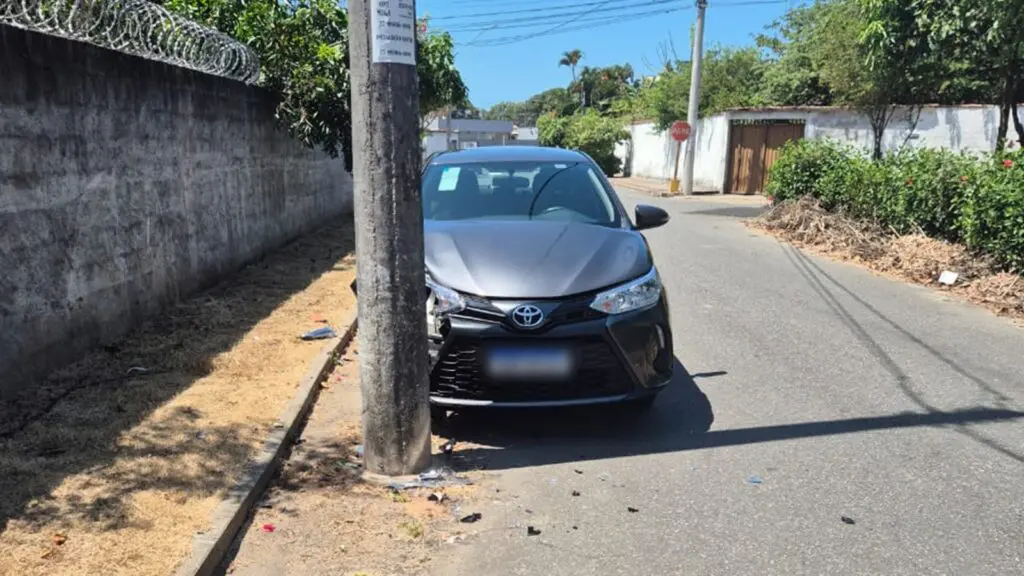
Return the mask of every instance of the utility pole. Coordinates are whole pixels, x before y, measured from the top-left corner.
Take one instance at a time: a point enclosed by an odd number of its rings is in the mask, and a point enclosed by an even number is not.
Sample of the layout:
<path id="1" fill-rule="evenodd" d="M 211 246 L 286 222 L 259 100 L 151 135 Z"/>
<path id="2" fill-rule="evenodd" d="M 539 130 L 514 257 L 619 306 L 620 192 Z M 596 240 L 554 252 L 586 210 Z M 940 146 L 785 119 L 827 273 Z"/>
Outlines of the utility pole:
<path id="1" fill-rule="evenodd" d="M 350 0 L 349 5 L 349 31 L 351 52 L 354 201 L 357 265 L 359 340 L 365 470 L 382 475 L 402 475 L 422 471 L 430 463 L 430 420 L 425 305 L 424 238 L 420 186 L 419 113 L 414 0 Z"/>
<path id="2" fill-rule="evenodd" d="M 691 82 L 688 109 L 688 123 L 692 129 L 686 145 L 683 180 L 683 194 L 690 196 L 693 192 L 693 179 L 696 149 L 698 138 L 700 90 L 702 67 L 704 22 L 707 0 L 697 0 L 697 15 L 693 48 L 691 60 Z"/>

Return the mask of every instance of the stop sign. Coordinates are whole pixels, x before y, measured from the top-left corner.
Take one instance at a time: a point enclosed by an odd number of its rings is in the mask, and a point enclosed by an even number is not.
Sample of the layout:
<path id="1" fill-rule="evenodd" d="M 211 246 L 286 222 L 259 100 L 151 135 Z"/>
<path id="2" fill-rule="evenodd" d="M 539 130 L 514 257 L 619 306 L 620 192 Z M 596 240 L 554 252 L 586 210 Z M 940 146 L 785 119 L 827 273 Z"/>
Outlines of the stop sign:
<path id="1" fill-rule="evenodd" d="M 671 135 L 674 140 L 681 142 L 686 140 L 689 136 L 691 132 L 691 127 L 687 122 L 681 121 L 675 121 L 671 126 Z"/>

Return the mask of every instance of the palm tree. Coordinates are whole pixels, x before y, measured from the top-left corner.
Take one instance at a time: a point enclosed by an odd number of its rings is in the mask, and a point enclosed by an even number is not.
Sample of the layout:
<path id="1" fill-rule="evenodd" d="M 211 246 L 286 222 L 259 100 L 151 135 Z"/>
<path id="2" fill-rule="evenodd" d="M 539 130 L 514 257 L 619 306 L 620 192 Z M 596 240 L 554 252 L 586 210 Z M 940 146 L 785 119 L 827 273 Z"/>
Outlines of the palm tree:
<path id="1" fill-rule="evenodd" d="M 566 66 L 570 67 L 573 77 L 573 82 L 576 82 L 576 66 L 583 58 L 583 54 L 580 49 L 575 49 L 563 53 L 562 57 L 559 62 L 559 66 Z"/>

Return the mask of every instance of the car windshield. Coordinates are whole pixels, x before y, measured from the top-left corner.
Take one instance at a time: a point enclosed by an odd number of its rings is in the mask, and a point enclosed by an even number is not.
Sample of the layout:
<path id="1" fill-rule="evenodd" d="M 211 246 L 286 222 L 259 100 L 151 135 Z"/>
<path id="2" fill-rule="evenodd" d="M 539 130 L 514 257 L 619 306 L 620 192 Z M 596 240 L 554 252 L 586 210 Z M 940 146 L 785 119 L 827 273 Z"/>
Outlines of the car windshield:
<path id="1" fill-rule="evenodd" d="M 618 212 L 600 177 L 589 163 L 543 162 L 493 162 L 429 166 L 422 180 L 423 216 L 429 220 L 528 220 L 571 221 L 616 227 L 619 222 Z"/>

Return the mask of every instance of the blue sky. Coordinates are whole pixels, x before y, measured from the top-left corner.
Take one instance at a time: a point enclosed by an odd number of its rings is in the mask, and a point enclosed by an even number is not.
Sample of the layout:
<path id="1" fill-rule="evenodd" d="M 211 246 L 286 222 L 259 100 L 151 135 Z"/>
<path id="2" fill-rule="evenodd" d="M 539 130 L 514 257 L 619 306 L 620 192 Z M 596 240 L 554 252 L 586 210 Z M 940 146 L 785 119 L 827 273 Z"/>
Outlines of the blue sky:
<path id="1" fill-rule="evenodd" d="M 696 14 L 693 0 L 466 0 L 417 0 L 417 12 L 431 15 L 431 29 L 449 29 L 456 42 L 456 63 L 470 91 L 470 99 L 476 107 L 485 108 L 504 100 L 521 100 L 549 88 L 566 85 L 571 79 L 570 69 L 556 66 L 562 52 L 578 47 L 586 55 L 581 65 L 600 66 L 630 63 L 638 76 L 652 73 L 660 63 L 659 48 L 671 40 L 679 57 L 685 59 L 689 56 L 689 31 Z M 709 0 L 705 33 L 705 48 L 715 45 L 745 45 L 790 6 L 801 4 L 801 0 Z M 473 45 L 524 35 L 537 36 L 497 46 Z M 545 32 L 559 26 L 580 29 L 561 33 Z"/>

